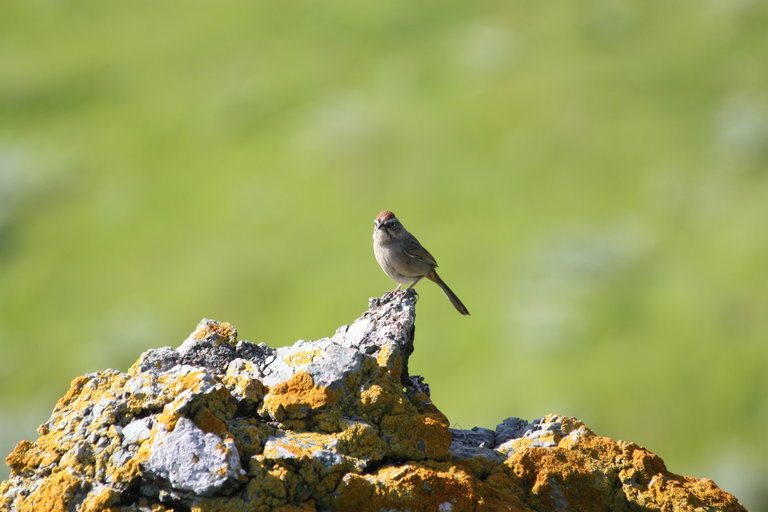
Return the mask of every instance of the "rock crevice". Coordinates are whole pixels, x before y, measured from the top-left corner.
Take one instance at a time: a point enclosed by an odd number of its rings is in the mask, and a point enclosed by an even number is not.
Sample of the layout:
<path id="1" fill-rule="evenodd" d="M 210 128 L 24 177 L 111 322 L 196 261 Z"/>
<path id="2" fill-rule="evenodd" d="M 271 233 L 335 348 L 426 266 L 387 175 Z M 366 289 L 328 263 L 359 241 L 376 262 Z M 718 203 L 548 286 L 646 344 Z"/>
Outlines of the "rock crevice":
<path id="1" fill-rule="evenodd" d="M 32 443 L 22 440 L 6 460 L 13 473 L 0 487 L 0 509 L 14 512 L 51 511 L 115 512 L 320 510 L 503 511 L 614 510 L 744 511 L 736 499 L 710 481 L 671 474 L 658 456 L 636 445 L 596 435 L 577 419 L 552 415 L 531 422 L 509 417 L 494 428 L 453 429 L 431 400 L 424 378 L 409 375 L 407 362 L 413 350 L 416 299 L 412 293 L 398 292 L 370 300 L 367 312 L 329 337 L 276 348 L 239 340 L 232 325 L 204 319 L 178 348 L 162 347 L 144 352 L 126 373 L 108 369 L 76 378 Z"/>

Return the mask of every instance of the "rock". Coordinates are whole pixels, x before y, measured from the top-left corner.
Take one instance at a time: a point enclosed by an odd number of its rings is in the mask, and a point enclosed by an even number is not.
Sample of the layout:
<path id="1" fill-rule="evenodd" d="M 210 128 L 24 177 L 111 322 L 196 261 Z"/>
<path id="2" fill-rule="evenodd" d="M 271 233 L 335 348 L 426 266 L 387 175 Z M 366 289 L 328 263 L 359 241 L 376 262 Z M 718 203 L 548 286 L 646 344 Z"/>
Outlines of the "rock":
<path id="1" fill-rule="evenodd" d="M 186 492 L 201 496 L 210 496 L 227 484 L 236 481 L 242 472 L 239 455 L 233 439 L 222 439 L 214 434 L 204 432 L 192 421 L 183 417 L 178 420 L 170 432 L 160 431 L 156 433 L 148 448 L 149 458 L 143 465 L 144 472 L 147 478 L 162 481 L 176 491 Z"/>
<path id="2" fill-rule="evenodd" d="M 577 419 L 552 415 L 532 421 L 509 417 L 494 428 L 453 429 L 430 399 L 429 387 L 422 377 L 408 375 L 407 361 L 414 348 L 415 296 L 403 290 L 370 301 L 368 310 L 351 325 L 339 328 L 333 336 L 277 348 L 236 339 L 236 330 L 229 324 L 204 319 L 177 350 L 166 347 L 145 351 L 126 373 L 108 370 L 77 377 L 33 442 L 21 441 L 6 459 L 12 476 L 0 485 L 0 510 L 14 512 L 51 511 L 116 512 L 320 510 L 509 511 L 609 510 L 744 511 L 738 501 L 710 481 L 671 474 L 658 456 L 636 445 L 596 435 Z"/>
<path id="3" fill-rule="evenodd" d="M 148 421 L 148 418 L 140 418 L 132 421 L 122 429 L 123 441 L 123 446 L 135 444 L 138 444 L 142 441 L 149 438 L 151 433 L 151 421 Z"/>
<path id="4" fill-rule="evenodd" d="M 449 429 L 452 435 L 452 442 L 449 448 L 450 455 L 456 459 L 471 459 L 475 457 L 483 457 L 493 462 L 503 462 L 503 456 L 498 451 L 494 449 L 496 432 L 492 430 L 478 427 L 474 427 L 470 430 Z"/>
<path id="5" fill-rule="evenodd" d="M 230 361 L 237 357 L 236 342 L 237 331 L 230 324 L 217 322 L 209 319 L 203 319 L 198 325 L 195 331 L 187 338 L 177 350 L 181 363 L 202 366 L 215 371 L 220 371 L 228 365 Z"/>

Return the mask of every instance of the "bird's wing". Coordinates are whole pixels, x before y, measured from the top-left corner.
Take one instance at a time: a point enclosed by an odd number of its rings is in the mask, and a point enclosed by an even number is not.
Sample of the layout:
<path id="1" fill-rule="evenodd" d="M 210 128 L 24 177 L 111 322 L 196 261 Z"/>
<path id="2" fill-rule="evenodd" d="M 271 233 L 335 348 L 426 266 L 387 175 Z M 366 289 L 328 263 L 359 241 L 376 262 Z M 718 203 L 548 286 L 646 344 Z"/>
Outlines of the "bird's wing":
<path id="1" fill-rule="evenodd" d="M 404 244 L 404 251 L 407 256 L 414 259 L 435 267 L 438 266 L 434 257 L 414 238 Z"/>

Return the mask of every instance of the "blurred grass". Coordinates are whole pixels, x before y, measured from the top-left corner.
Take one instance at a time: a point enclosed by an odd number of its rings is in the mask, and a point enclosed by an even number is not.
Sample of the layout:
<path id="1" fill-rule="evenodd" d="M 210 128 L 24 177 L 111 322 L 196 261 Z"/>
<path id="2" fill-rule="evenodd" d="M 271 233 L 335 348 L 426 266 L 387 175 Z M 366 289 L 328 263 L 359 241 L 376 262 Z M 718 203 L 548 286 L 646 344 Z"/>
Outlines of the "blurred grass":
<path id="1" fill-rule="evenodd" d="M 443 276 L 474 314 L 468 319 L 455 314 L 436 286 L 421 285 L 416 351 L 411 368 L 430 382 L 436 402 L 455 424 L 491 426 L 510 414 L 531 419 L 552 412 L 578 416 L 600 434 L 635 441 L 661 454 L 672 471 L 713 479 L 754 510 L 768 510 L 768 385 L 765 380 L 768 293 L 768 206 L 768 4 L 759 1 L 534 3 L 474 2 L 367 3 L 333 2 L 115 3 L 8 0 L 0 6 L 0 343 L 0 451 L 7 453 L 20 438 L 31 438 L 73 376 L 111 366 L 123 370 L 147 347 L 178 344 L 203 316 L 233 322 L 243 338 L 279 345 L 328 334 L 363 311 L 367 299 L 392 287 L 373 259 L 369 240 L 372 217 L 383 208 L 393 209 L 439 260 Z"/>

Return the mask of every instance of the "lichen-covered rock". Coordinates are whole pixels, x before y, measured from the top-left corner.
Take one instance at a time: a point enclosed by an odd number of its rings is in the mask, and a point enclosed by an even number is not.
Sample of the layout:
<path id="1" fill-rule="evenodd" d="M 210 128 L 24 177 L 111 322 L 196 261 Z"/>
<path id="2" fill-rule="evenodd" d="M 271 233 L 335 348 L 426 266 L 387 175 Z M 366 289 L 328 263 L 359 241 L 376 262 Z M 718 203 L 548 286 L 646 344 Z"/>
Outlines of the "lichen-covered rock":
<path id="1" fill-rule="evenodd" d="M 172 489 L 202 496 L 210 496 L 227 484 L 236 482 L 238 477 L 244 473 L 241 468 L 239 455 L 233 438 L 223 439 L 214 434 L 202 431 L 197 425 L 187 418 L 180 418 L 171 432 L 157 431 L 148 447 L 149 457 L 144 464 L 144 471 L 147 478 L 164 482 Z"/>
<path id="2" fill-rule="evenodd" d="M 32 443 L 22 440 L 6 460 L 13 473 L 0 487 L 0 511 L 31 512 L 310 511 L 314 510 L 507 511 L 603 510 L 620 511 L 743 511 L 735 498 L 717 488 L 711 481 L 673 475 L 659 457 L 636 445 L 597 436 L 578 420 L 552 415 L 532 422 L 508 417 L 495 428 L 450 429 L 446 418 L 429 399 L 429 387 L 421 377 L 408 375 L 407 362 L 413 350 L 415 296 L 406 291 L 371 300 L 368 311 L 351 325 L 340 328 L 332 337 L 277 348 L 236 340 L 236 330 L 229 324 L 204 319 L 178 349 L 164 347 L 144 352 L 125 374 L 110 369 L 76 378 Z"/>

